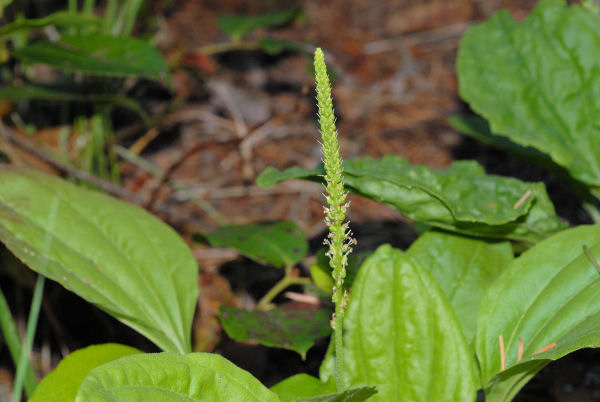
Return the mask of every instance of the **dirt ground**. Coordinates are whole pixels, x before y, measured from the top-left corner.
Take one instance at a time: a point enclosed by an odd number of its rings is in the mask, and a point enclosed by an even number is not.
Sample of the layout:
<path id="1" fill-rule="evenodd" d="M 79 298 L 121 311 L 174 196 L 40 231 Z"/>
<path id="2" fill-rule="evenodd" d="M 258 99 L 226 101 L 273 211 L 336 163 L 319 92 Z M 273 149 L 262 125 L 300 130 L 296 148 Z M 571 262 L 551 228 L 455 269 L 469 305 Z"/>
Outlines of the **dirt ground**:
<path id="1" fill-rule="evenodd" d="M 255 185 L 255 177 L 269 165 L 281 169 L 292 166 L 312 167 L 321 161 L 313 83 L 309 70 L 311 61 L 304 53 L 287 51 L 273 56 L 258 50 L 233 51 L 207 56 L 200 50 L 227 40 L 216 24 L 218 14 L 257 14 L 300 6 L 305 14 L 293 23 L 268 31 L 269 36 L 294 41 L 311 54 L 315 45 L 322 47 L 334 75 L 333 91 L 342 156 L 347 157 L 398 154 L 412 163 L 443 169 L 456 159 L 476 159 L 490 172 L 545 182 L 559 214 L 573 224 L 589 222 L 589 217 L 551 173 L 460 135 L 445 122 L 448 116 L 469 111 L 459 97 L 455 61 L 460 37 L 470 26 L 505 8 L 517 19 L 523 19 L 537 2 L 532 0 L 485 0 L 371 1 L 367 0 L 321 1 L 174 0 L 149 2 L 146 13 L 149 26 L 154 26 L 155 43 L 173 66 L 173 91 L 146 82 L 131 89 L 152 115 L 164 115 L 158 125 L 146 131 L 129 122 L 127 113 L 117 117 L 119 144 L 134 149 L 169 175 L 160 181 L 134 164 L 122 160 L 123 186 L 148 201 L 151 210 L 160 206 L 173 212 L 165 218 L 192 244 L 201 270 L 202 295 L 194 331 L 198 350 L 217 350 L 270 385 L 300 370 L 315 374 L 327 345 L 320 341 L 303 363 L 296 354 L 252 345 L 240 345 L 224 339 L 214 314 L 221 303 L 250 307 L 280 274 L 265 272 L 256 280 L 256 266 L 226 250 L 212 249 L 194 239 L 194 234 L 216 228 L 222 218 L 235 224 L 284 219 L 295 221 L 305 230 L 315 250 L 324 229 L 321 186 L 295 180 L 264 189 Z M 114 341 L 133 342 L 150 351 L 154 347 L 99 311 L 51 285 L 45 311 L 54 310 L 54 318 L 44 318 L 35 352 L 42 373 L 50 370 L 63 353 L 92 342 Z M 600 401 L 600 361 L 596 351 L 581 351 L 550 365 L 519 394 L 518 401 Z M 385 241 L 404 248 L 416 237 L 410 224 L 395 210 L 353 195 L 349 218 L 362 248 L 369 249 Z M 0 401 L 3 385 L 10 384 L 11 370 L 3 364 L 0 370 Z M 15 291 L 11 299 L 29 300 L 27 291 Z M 75 310 L 84 316 L 81 320 L 69 319 Z M 258 30 L 250 38 L 260 38 L 268 33 Z M 1 361 L 6 361 L 7 351 L 0 349 Z M 23 320 L 25 306 L 19 311 Z M 80 331 L 88 333 L 80 340 Z"/>

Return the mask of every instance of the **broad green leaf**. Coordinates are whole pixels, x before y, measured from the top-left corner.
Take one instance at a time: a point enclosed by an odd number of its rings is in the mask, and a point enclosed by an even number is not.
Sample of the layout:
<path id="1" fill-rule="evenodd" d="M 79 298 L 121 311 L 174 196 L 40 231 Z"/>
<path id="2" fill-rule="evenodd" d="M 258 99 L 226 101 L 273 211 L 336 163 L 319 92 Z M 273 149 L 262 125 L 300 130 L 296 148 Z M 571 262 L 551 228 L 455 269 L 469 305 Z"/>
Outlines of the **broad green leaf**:
<path id="1" fill-rule="evenodd" d="M 102 20 L 90 14 L 78 13 L 74 13 L 66 11 L 59 11 L 42 18 L 34 19 L 17 18 L 17 20 L 0 28 L 0 37 L 19 31 L 28 31 L 34 29 L 43 28 L 51 25 L 65 27 L 88 27 L 101 24 Z"/>
<path id="2" fill-rule="evenodd" d="M 269 28 L 274 26 L 286 24 L 294 19 L 301 13 L 301 9 L 297 7 L 294 7 L 283 11 L 267 14 L 243 16 L 239 15 L 231 15 L 225 14 L 218 16 L 218 22 L 219 28 L 234 40 L 239 40 L 253 30 L 259 28 Z"/>
<path id="3" fill-rule="evenodd" d="M 517 24 L 506 11 L 497 13 L 486 22 L 472 27 L 461 40 L 457 63 L 461 96 L 478 113 L 488 120 L 494 134 L 508 137 L 520 145 L 533 147 L 549 155 L 559 165 L 567 169 L 575 179 L 596 187 L 600 187 L 600 128 L 596 117 L 600 112 L 600 19 L 577 5 L 567 7 L 564 0 L 543 0 L 526 19 Z"/>
<path id="4" fill-rule="evenodd" d="M 307 398 L 327 394 L 332 394 L 336 392 L 336 387 L 332 378 L 327 382 L 323 382 L 316 378 L 307 374 L 298 374 L 285 379 L 269 389 L 277 394 L 281 402 L 293 402 L 303 398 Z"/>
<path id="5" fill-rule="evenodd" d="M 115 317 L 147 337 L 165 351 L 188 352 L 191 347 L 191 326 L 198 294 L 197 279 L 197 265 L 188 247 L 172 229 L 141 208 L 115 199 L 100 193 L 83 189 L 58 178 L 32 170 L 5 166 L 0 169 L 0 240 L 20 259 L 33 270 L 57 282 Z M 54 203 L 56 215 L 50 217 Z"/>
<path id="6" fill-rule="evenodd" d="M 451 306 L 433 277 L 417 260 L 388 245 L 380 247 L 362 266 L 355 281 L 344 323 L 343 383 L 345 387 L 366 385 L 375 386 L 378 392 L 372 400 L 387 401 L 474 401 L 478 386 L 472 354 Z M 321 379 L 326 381 L 332 374 L 330 367 L 333 359 L 330 354 L 321 367 Z"/>
<path id="7" fill-rule="evenodd" d="M 448 299 L 456 314 L 466 338 L 469 343 L 473 341 L 476 331 L 478 310 L 481 298 L 487 288 L 502 271 L 506 268 L 513 258 L 511 245 L 507 242 L 497 242 L 493 243 L 442 232 L 428 231 L 418 238 L 408 250 L 407 254 L 419 261 L 433 276 Z"/>
<path id="8" fill-rule="evenodd" d="M 75 351 L 64 358 L 55 369 L 51 372 L 42 380 L 28 402 L 74 402 L 82 381 L 93 368 L 127 355 L 143 353 L 135 348 L 119 344 L 102 344 L 91 346 Z"/>
<path id="9" fill-rule="evenodd" d="M 564 223 L 557 217 L 542 183 L 528 183 L 512 178 L 490 175 L 486 175 L 482 167 L 473 161 L 456 161 L 444 170 L 434 170 L 424 166 L 412 166 L 399 156 L 389 155 L 375 161 L 369 157 L 346 160 L 344 164 L 344 184 L 349 190 L 396 208 L 406 217 L 435 227 L 470 235 L 517 240 L 527 243 L 534 243 L 565 227 Z M 291 178 L 305 178 L 320 182 L 324 173 L 321 166 L 308 171 L 294 166 L 283 172 L 268 167 L 257 179 L 257 184 L 268 187 L 280 181 Z"/>
<path id="10" fill-rule="evenodd" d="M 93 369 L 82 383 L 76 401 L 80 402 L 87 401 L 99 402 L 104 401 L 178 401 L 234 402 L 274 402 L 278 401 L 277 396 L 265 387 L 252 375 L 221 356 L 215 354 L 197 353 L 182 355 L 171 353 L 159 353 L 128 356 Z"/>
<path id="11" fill-rule="evenodd" d="M 54 43 L 46 41 L 35 42 L 12 52 L 13 56 L 27 62 L 46 64 L 66 72 L 78 72 L 95 75 L 118 76 L 138 76 L 160 80 L 168 80 L 167 64 L 159 51 L 150 44 L 138 39 L 127 37 L 115 37 L 107 34 L 93 33 L 92 34 L 69 36 L 63 36 L 59 41 Z"/>
<path id="12" fill-rule="evenodd" d="M 277 222 L 242 225 L 236 225 L 223 226 L 205 236 L 213 246 L 233 248 L 237 250 L 243 255 L 262 264 L 271 264 L 277 267 L 293 265 L 300 261 L 306 254 L 309 245 L 304 238 L 304 232 L 292 221 L 279 221 Z"/>
<path id="13" fill-rule="evenodd" d="M 222 306 L 219 317 L 222 325 L 229 337 L 237 341 L 255 340 L 266 346 L 283 348 L 296 351 L 305 359 L 307 351 L 311 348 L 316 340 L 328 336 L 331 332 L 330 322 L 331 312 L 326 309 L 299 309 L 277 308 L 267 311 L 250 311 Z"/>
<path id="14" fill-rule="evenodd" d="M 483 382 L 489 395 L 496 395 L 493 400 L 509 400 L 530 377 L 548 362 L 581 348 L 596 347 L 600 344 L 600 274 L 596 265 L 600 257 L 600 225 L 581 226 L 561 232 L 538 244 L 513 261 L 488 289 L 482 300 L 479 312 L 476 340 L 476 350 L 480 364 Z M 507 369 L 501 373 L 499 335 L 503 336 Z M 523 343 L 522 360 L 518 360 L 519 338 Z M 551 346 L 548 351 L 541 353 L 535 352 Z"/>

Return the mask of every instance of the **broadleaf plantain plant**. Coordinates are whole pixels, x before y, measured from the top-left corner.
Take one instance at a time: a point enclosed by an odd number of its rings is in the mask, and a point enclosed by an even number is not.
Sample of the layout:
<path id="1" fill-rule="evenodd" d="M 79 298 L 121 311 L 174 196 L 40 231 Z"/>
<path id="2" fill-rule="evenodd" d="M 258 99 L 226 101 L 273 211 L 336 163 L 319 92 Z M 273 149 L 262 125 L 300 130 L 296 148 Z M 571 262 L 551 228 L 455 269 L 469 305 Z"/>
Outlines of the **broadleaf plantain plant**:
<path id="1" fill-rule="evenodd" d="M 410 164 L 398 157 L 388 156 L 378 160 L 359 158 L 340 164 L 329 86 L 324 70 L 323 53 L 316 51 L 319 105 L 325 168 L 264 171 L 257 181 L 266 186 L 293 176 L 326 182 L 329 194 L 327 210 L 333 234 L 329 241 L 336 311 L 334 340 L 320 370 L 320 379 L 304 374 L 295 375 L 268 389 L 254 377 L 216 354 L 191 353 L 190 327 L 198 290 L 196 265 L 187 247 L 172 230 L 139 208 L 28 169 L 0 168 L 0 240 L 30 268 L 62 284 L 153 340 L 165 353 L 145 354 L 129 348 L 109 344 L 74 352 L 40 386 L 32 400 L 147 400 L 168 399 L 252 401 L 360 401 L 364 400 L 475 401 L 477 390 L 483 389 L 488 401 L 509 401 L 532 376 L 549 362 L 581 348 L 596 347 L 600 342 L 600 225 L 585 225 L 569 229 L 556 215 L 543 184 L 487 175 L 475 162 L 457 162 L 442 172 Z M 364 260 L 352 282 L 343 283 L 344 256 L 351 248 L 344 216 L 346 207 L 345 188 L 396 208 L 407 217 L 430 226 L 406 252 L 384 244 Z M 299 244 L 297 236 L 287 236 L 281 245 L 265 232 L 294 233 L 293 225 L 251 226 L 258 244 L 276 244 L 274 256 L 255 252 L 255 245 L 232 227 L 213 235 L 212 242 L 232 245 L 251 258 L 292 267 L 304 253 L 289 244 Z M 547 0 L 540 5 L 543 16 L 562 12 L 557 1 Z M 52 228 L 46 225 L 53 198 L 59 203 Z M 512 253 L 515 242 L 528 249 L 516 258 Z M 77 377 L 70 374 L 77 367 L 82 367 Z M 338 311 L 347 302 L 345 313 Z"/>

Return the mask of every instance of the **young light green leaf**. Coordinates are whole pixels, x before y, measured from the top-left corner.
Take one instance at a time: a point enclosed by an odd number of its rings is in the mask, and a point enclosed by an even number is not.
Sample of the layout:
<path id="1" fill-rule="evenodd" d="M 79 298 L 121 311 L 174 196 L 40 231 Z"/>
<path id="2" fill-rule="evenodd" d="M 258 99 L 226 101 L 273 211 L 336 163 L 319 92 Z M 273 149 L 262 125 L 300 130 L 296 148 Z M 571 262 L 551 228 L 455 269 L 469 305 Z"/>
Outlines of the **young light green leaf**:
<path id="1" fill-rule="evenodd" d="M 362 387 L 354 388 L 337 393 L 334 381 L 330 379 L 327 383 L 325 383 L 316 378 L 306 374 L 298 374 L 281 381 L 270 389 L 278 395 L 280 402 L 361 402 L 367 400 L 377 392 L 374 387 Z"/>
<path id="2" fill-rule="evenodd" d="M 329 260 L 326 254 L 327 249 L 320 249 L 316 254 L 316 263 L 311 265 L 311 276 L 316 285 L 322 290 L 331 294 L 333 285 L 333 280 L 331 274 L 331 268 L 329 264 Z M 360 267 L 363 263 L 372 253 L 371 251 L 365 252 L 354 253 L 347 256 L 348 260 L 344 282 L 346 287 L 351 287 L 359 270 Z"/>
<path id="3" fill-rule="evenodd" d="M 356 387 L 342 391 L 333 394 L 323 395 L 300 399 L 297 400 L 297 402 L 361 402 L 369 399 L 378 392 L 375 387 L 364 386 L 362 387 Z"/>
<path id="4" fill-rule="evenodd" d="M 457 316 L 466 338 L 470 344 L 474 339 L 477 323 L 477 318 L 480 301 L 486 289 L 502 271 L 506 268 L 513 258 L 512 248 L 509 242 L 490 242 L 432 230 L 425 233 L 416 240 L 407 251 L 407 254 L 419 261 L 433 276 L 448 299 Z"/>
<path id="5" fill-rule="evenodd" d="M 348 387 L 364 385 L 376 386 L 378 393 L 372 397 L 374 401 L 414 400 L 451 401 L 473 401 L 478 387 L 474 360 L 452 308 L 433 277 L 417 260 L 385 244 L 364 262 L 354 283 L 349 307 L 344 320 L 344 385 Z M 321 379 L 326 381 L 332 375 L 330 354 L 321 367 Z"/>
<path id="6" fill-rule="evenodd" d="M 538 244 L 513 261 L 488 289 L 482 300 L 479 312 L 476 340 L 476 350 L 481 369 L 482 377 L 488 395 L 495 395 L 492 400 L 510 400 L 532 375 L 547 363 L 578 349 L 588 347 L 597 347 L 600 343 L 600 276 L 593 261 L 600 259 L 600 225 L 581 226 L 561 232 Z M 502 335 L 505 353 L 505 371 L 501 372 L 500 335 Z M 523 346 L 520 359 L 519 339 Z"/>
<path id="7" fill-rule="evenodd" d="M 0 28 L 0 37 L 8 35 L 18 31 L 27 31 L 46 27 L 51 25 L 63 27 L 89 27 L 101 24 L 102 20 L 90 14 L 80 13 L 74 13 L 66 11 L 59 11 L 45 17 L 35 19 L 17 18 L 17 20 L 11 23 L 5 25 Z M 0 4 L 4 1 L 0 0 Z"/>
<path id="8" fill-rule="evenodd" d="M 33 43 L 12 52 L 13 56 L 27 62 L 46 64 L 66 72 L 77 72 L 95 75 L 118 76 L 137 76 L 160 80 L 168 80 L 168 70 L 166 62 L 159 51 L 149 43 L 135 38 L 127 37 L 117 37 L 105 34 L 94 33 L 84 35 L 64 36 L 57 42 L 41 41 Z"/>
<path id="9" fill-rule="evenodd" d="M 239 15 L 231 15 L 225 14 L 218 16 L 218 21 L 219 28 L 234 40 L 239 40 L 253 30 L 259 28 L 269 28 L 274 26 L 286 24 L 294 19 L 301 13 L 301 8 L 294 7 L 283 11 L 267 14 L 243 16 Z"/>
<path id="10" fill-rule="evenodd" d="M 204 235 L 213 246 L 233 248 L 237 250 L 243 255 L 262 264 L 271 264 L 279 268 L 296 264 L 307 254 L 308 244 L 304 238 L 304 232 L 292 221 L 279 221 L 277 222 L 255 224 L 222 226 L 211 233 Z"/>
<path id="11" fill-rule="evenodd" d="M 75 351 L 64 358 L 55 369 L 51 372 L 42 380 L 29 400 L 29 402 L 70 402 L 75 401 L 80 385 L 89 372 L 96 367 L 124 356 L 133 354 L 143 353 L 137 349 L 124 345 L 111 343 L 91 346 Z"/>
<path id="12" fill-rule="evenodd" d="M 277 308 L 267 311 L 250 311 L 229 307 L 221 306 L 219 318 L 229 337 L 237 341 L 255 340 L 265 346 L 278 347 L 295 351 L 305 359 L 307 351 L 311 348 L 316 340 L 328 336 L 331 332 L 330 320 L 332 312 L 326 309 L 297 309 Z"/>
<path id="13" fill-rule="evenodd" d="M 64 286 L 149 338 L 164 350 L 185 353 L 191 349 L 191 326 L 198 295 L 196 262 L 187 246 L 171 228 L 139 207 L 125 203 L 100 193 L 83 189 L 58 178 L 28 169 L 4 167 L 0 169 L 0 240 L 20 259 L 32 269 Z M 53 199 L 58 199 L 58 207 L 49 249 L 44 247 L 48 229 L 46 222 Z"/>
<path id="14" fill-rule="evenodd" d="M 387 204 L 395 208 L 408 218 L 440 228 L 474 236 L 511 239 L 528 243 L 534 243 L 567 226 L 558 218 L 542 183 L 528 183 L 512 178 L 490 175 L 486 175 L 482 167 L 473 161 L 460 161 L 452 163 L 447 169 L 438 171 L 424 166 L 412 166 L 405 160 L 395 155 L 389 155 L 375 161 L 369 157 L 346 160 L 344 164 L 344 185 L 351 191 Z M 294 167 L 281 172 L 269 167 L 256 179 L 259 185 L 268 187 L 280 181 L 291 178 L 305 178 L 316 181 L 322 181 L 323 167 L 307 170 Z"/>
<path id="15" fill-rule="evenodd" d="M 596 120 L 600 107 L 600 19 L 577 5 L 568 7 L 564 0 L 545 0 L 540 2 L 534 11 L 520 23 L 515 22 L 507 12 L 499 12 L 487 21 L 471 28 L 462 38 L 458 55 L 457 66 L 461 95 L 475 111 L 487 119 L 494 134 L 508 137 L 520 145 L 533 147 L 549 155 L 559 165 L 569 170 L 574 178 L 591 186 L 600 187 L 600 128 Z"/>
<path id="16" fill-rule="evenodd" d="M 169 353 L 143 354 L 128 356 L 93 369 L 82 383 L 77 396 L 76 402 L 91 401 L 98 402 L 107 401 L 196 401 L 219 402 L 223 401 L 234 402 L 278 402 L 278 397 L 250 374 L 219 355 L 204 353 L 195 353 L 184 355 Z"/>
<path id="17" fill-rule="evenodd" d="M 323 382 L 316 378 L 307 374 L 299 374 L 289 377 L 270 388 L 270 389 L 278 395 L 280 402 L 294 402 L 299 399 L 312 397 L 320 395 L 331 394 L 335 393 L 336 389 L 334 381 L 331 379 L 327 382 Z"/>

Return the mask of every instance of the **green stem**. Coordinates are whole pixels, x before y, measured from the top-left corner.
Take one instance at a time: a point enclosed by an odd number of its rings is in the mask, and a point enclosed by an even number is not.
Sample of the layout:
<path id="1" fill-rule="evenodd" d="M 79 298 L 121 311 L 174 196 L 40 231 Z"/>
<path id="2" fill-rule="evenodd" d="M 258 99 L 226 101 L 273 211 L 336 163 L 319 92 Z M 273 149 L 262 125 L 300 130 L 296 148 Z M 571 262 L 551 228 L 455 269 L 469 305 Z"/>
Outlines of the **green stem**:
<path id="1" fill-rule="evenodd" d="M 302 285 L 307 284 L 311 282 L 310 278 L 299 277 L 293 276 L 293 266 L 290 265 L 285 267 L 285 273 L 284 277 L 271 288 L 260 300 L 257 305 L 257 310 L 263 311 L 269 309 L 273 307 L 271 301 L 286 288 L 293 285 Z"/>
<path id="2" fill-rule="evenodd" d="M 37 326 L 42 298 L 43 290 L 45 279 L 42 275 L 39 275 L 35 287 L 30 312 L 28 319 L 24 346 L 21 350 L 20 358 L 17 365 L 17 369 L 14 384 L 11 402 L 16 402 L 20 401 L 27 368 L 30 367 L 28 360 Z"/>
<path id="3" fill-rule="evenodd" d="M 22 354 L 21 345 L 18 332 L 5 297 L 0 288 L 0 328 L 16 367 Z M 37 384 L 33 369 L 30 363 L 28 363 L 26 369 L 24 384 L 25 390 L 28 396 L 31 396 Z"/>

